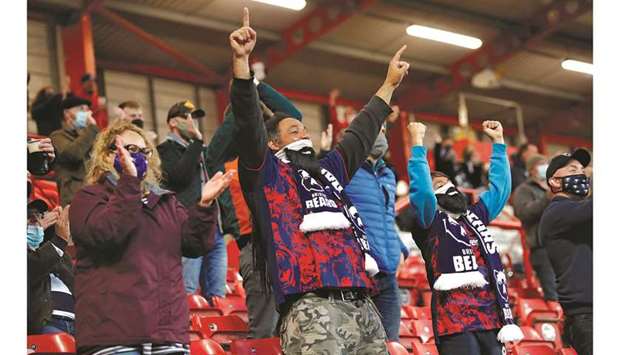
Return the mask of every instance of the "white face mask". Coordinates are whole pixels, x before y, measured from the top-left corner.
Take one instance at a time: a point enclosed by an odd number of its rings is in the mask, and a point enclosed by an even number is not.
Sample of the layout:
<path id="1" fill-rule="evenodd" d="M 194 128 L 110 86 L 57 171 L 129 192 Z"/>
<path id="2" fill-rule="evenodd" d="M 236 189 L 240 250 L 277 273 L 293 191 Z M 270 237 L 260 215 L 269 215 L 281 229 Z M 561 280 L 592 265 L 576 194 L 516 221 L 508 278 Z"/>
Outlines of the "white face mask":
<path id="1" fill-rule="evenodd" d="M 313 148 L 313 142 L 309 139 L 301 139 L 293 142 L 287 145 L 274 154 L 275 156 L 283 162 L 286 163 L 290 163 L 290 161 L 286 155 L 285 149 L 296 151 L 298 151 L 304 148 Z"/>

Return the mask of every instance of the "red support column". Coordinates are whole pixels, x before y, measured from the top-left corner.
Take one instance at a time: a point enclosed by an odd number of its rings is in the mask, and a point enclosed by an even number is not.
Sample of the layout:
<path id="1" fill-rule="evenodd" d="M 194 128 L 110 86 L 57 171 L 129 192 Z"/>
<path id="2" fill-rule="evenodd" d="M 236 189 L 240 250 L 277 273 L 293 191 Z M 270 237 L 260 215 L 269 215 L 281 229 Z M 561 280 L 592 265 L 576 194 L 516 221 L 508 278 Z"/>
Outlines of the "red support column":
<path id="1" fill-rule="evenodd" d="M 388 133 L 388 139 L 390 156 L 390 160 L 395 168 L 400 180 L 410 181 L 409 180 L 407 169 L 407 161 L 409 157 L 408 150 L 410 145 L 407 126 L 408 124 L 408 113 L 401 110 L 399 118 L 392 125 Z"/>
<path id="2" fill-rule="evenodd" d="M 84 15 L 79 18 L 77 23 L 63 28 L 62 33 L 63 48 L 65 61 L 65 70 L 71 81 L 70 86 L 71 91 L 76 95 L 90 100 L 92 104 L 93 114 L 99 127 L 102 128 L 107 125 L 107 114 L 104 107 L 99 107 L 98 94 L 96 88 L 94 93 L 90 95 L 84 92 L 81 83 L 81 79 L 84 74 L 88 73 L 95 76 L 96 71 L 91 22 L 90 15 Z"/>

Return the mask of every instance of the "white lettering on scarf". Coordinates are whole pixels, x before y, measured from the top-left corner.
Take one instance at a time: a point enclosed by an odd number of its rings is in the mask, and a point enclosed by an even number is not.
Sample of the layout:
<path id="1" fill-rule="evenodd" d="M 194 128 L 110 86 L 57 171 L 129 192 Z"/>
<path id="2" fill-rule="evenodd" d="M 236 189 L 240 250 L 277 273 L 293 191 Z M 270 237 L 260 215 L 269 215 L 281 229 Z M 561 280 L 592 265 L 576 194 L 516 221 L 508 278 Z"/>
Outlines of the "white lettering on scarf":
<path id="1" fill-rule="evenodd" d="M 476 230 L 483 238 L 485 250 L 486 250 L 488 254 L 493 254 L 497 252 L 497 246 L 494 241 L 492 236 L 482 221 L 480 221 L 478 217 L 474 214 L 472 212 L 468 211 L 466 215 L 468 219 L 472 225 Z"/>

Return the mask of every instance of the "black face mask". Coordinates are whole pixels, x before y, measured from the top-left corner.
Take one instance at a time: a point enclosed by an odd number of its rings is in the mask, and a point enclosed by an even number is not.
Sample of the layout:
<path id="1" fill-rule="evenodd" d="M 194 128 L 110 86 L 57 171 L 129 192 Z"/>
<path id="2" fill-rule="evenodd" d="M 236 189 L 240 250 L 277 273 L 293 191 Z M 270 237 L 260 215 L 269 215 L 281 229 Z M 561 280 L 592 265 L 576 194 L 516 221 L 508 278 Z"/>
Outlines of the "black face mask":
<path id="1" fill-rule="evenodd" d="M 464 214 L 467 209 L 467 200 L 465 196 L 455 187 L 451 186 L 443 193 L 439 193 L 434 196 L 436 196 L 438 205 L 443 209 L 448 212 L 458 214 Z"/>
<path id="2" fill-rule="evenodd" d="M 313 148 L 309 147 L 305 147 L 297 151 L 289 149 L 285 149 L 285 152 L 289 160 L 296 166 L 305 170 L 313 176 L 313 177 L 320 176 L 320 172 L 321 168 L 319 161 L 316 157 L 316 154 Z"/>
<path id="3" fill-rule="evenodd" d="M 576 174 L 562 177 L 562 191 L 579 196 L 587 196 L 589 192 L 589 178 L 584 174 Z"/>
<path id="4" fill-rule="evenodd" d="M 142 129 L 144 126 L 144 121 L 139 119 L 135 119 L 131 121 L 131 123 L 138 127 Z"/>

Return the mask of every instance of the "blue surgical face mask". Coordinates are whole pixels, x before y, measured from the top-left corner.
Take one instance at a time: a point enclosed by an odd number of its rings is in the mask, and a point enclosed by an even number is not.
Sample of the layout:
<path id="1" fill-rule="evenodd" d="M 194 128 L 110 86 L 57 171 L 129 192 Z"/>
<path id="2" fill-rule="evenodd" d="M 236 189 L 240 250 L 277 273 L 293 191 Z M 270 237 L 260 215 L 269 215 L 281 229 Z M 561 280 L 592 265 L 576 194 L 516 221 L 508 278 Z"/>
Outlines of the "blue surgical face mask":
<path id="1" fill-rule="evenodd" d="M 76 117 L 74 123 L 75 128 L 77 129 L 81 129 L 86 127 L 87 126 L 88 116 L 88 112 L 86 111 L 80 111 L 76 113 Z"/>
<path id="2" fill-rule="evenodd" d="M 27 243 L 29 247 L 34 250 L 38 248 L 39 246 L 43 241 L 44 236 L 44 232 L 43 228 L 39 225 L 29 225 L 31 224 L 27 225 Z"/>
<path id="3" fill-rule="evenodd" d="M 548 164 L 542 164 L 537 167 L 537 171 L 538 177 L 540 180 L 545 180 L 546 178 L 546 173 L 548 166 Z"/>

